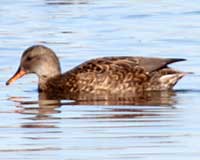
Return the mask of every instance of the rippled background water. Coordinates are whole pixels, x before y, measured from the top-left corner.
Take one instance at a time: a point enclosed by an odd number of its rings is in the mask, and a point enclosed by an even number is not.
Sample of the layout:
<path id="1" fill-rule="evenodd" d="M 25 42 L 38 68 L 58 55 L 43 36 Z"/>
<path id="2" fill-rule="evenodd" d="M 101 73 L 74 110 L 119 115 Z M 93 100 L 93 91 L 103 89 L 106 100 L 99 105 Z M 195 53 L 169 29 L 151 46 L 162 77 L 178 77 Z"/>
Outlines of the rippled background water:
<path id="1" fill-rule="evenodd" d="M 0 97 L 0 159 L 13 159 L 17 160 L 26 159 L 47 159 L 51 160 L 60 159 L 81 160 L 96 159 L 155 159 L 159 160 L 178 159 L 193 159 L 198 160 L 200 156 L 200 108 L 199 104 L 200 86 L 200 71 L 199 67 L 200 55 L 200 6 L 198 0 L 167 0 L 142 0 L 138 1 L 132 0 L 48 0 L 1 0 L 0 11 Z M 169 97 L 163 96 L 164 103 L 149 103 L 141 105 L 103 104 L 78 104 L 65 100 L 61 101 L 59 105 L 38 101 L 37 84 L 37 78 L 33 75 L 28 75 L 10 86 L 5 86 L 5 81 L 16 71 L 21 54 L 25 49 L 34 44 L 43 44 L 56 51 L 61 61 L 63 72 L 86 60 L 94 57 L 119 55 L 173 57 L 181 57 L 189 60 L 172 66 L 178 69 L 195 73 L 182 79 L 177 85 L 173 94 Z"/>

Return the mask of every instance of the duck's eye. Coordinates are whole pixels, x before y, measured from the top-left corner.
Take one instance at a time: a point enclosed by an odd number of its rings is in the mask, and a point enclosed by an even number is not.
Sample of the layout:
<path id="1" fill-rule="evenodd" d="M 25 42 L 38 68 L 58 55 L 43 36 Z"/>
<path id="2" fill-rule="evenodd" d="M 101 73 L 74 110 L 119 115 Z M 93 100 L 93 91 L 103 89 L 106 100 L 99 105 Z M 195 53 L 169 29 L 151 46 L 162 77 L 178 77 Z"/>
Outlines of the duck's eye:
<path id="1" fill-rule="evenodd" d="M 32 57 L 27 57 L 27 60 L 30 61 L 32 60 Z"/>

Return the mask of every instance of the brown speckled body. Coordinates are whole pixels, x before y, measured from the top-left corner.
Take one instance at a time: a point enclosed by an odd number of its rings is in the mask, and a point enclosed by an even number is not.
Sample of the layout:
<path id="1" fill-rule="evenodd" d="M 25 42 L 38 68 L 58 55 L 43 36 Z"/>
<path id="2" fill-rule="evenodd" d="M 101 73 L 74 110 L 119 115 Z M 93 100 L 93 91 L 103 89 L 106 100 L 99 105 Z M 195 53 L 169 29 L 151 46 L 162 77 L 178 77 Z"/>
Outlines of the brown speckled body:
<path id="1" fill-rule="evenodd" d="M 141 92 L 148 91 L 168 90 L 172 88 L 175 84 L 184 74 L 181 72 L 176 71 L 163 65 L 160 59 L 137 57 L 107 57 L 95 59 L 88 61 L 65 73 L 52 78 L 47 81 L 46 86 L 46 91 L 49 93 L 54 93 L 55 96 L 61 93 L 60 97 L 61 95 L 70 95 L 73 97 L 78 97 L 78 95 L 88 94 L 101 95 L 114 95 L 116 94 L 121 95 L 125 95 L 129 94 L 136 95 Z M 175 81 L 171 82 L 167 81 L 163 84 L 160 80 L 161 77 L 169 74 L 177 75 Z M 151 67 L 152 64 L 148 61 L 156 63 L 154 62 L 159 61 L 160 65 L 156 69 L 155 64 Z M 144 62 L 147 60 L 148 62 Z"/>
<path id="2" fill-rule="evenodd" d="M 185 60 L 183 59 L 160 58 L 138 57 L 128 57 L 124 56 L 118 57 L 107 57 L 94 59 L 87 61 L 72 69 L 62 74 L 60 70 L 60 65 L 57 57 L 54 52 L 50 49 L 40 45 L 30 47 L 30 48 L 25 51 L 22 57 L 20 66 L 17 72 L 6 84 L 10 84 L 14 80 L 20 77 L 19 74 L 23 69 L 23 73 L 36 73 L 39 78 L 39 83 L 38 87 L 40 92 L 45 92 L 49 98 L 58 98 L 77 99 L 81 99 L 81 97 L 87 97 L 87 95 L 93 95 L 89 98 L 96 98 L 95 96 L 105 99 L 109 99 L 111 95 L 121 95 L 118 97 L 123 97 L 129 95 L 134 97 L 143 92 L 152 91 L 171 90 L 178 80 L 183 77 L 186 73 L 171 69 L 166 65 L 176 62 Z M 30 54 L 32 58 L 30 61 Z"/>

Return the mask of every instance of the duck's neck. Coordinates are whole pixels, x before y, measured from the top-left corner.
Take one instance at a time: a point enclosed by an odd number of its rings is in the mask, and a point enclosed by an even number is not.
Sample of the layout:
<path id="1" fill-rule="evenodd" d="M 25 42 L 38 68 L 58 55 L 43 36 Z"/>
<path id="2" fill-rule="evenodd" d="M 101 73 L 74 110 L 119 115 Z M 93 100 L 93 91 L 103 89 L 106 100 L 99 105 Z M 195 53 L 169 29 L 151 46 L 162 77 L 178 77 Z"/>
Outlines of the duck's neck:
<path id="1" fill-rule="evenodd" d="M 39 78 L 38 91 L 43 92 L 47 90 L 47 83 L 48 79 L 46 78 Z"/>
<path id="2" fill-rule="evenodd" d="M 40 92 L 44 92 L 48 90 L 48 81 L 49 81 L 58 76 L 62 74 L 59 72 L 50 76 L 40 76 L 39 78 L 39 82 L 38 89 Z"/>
<path id="3" fill-rule="evenodd" d="M 47 84 L 49 80 L 59 75 L 61 75 L 61 71 L 59 61 L 55 62 L 51 62 L 50 64 L 46 63 L 39 67 L 41 68 L 35 72 L 37 75 L 39 79 L 39 83 L 38 88 L 39 91 L 46 91 L 48 88 L 48 84 Z"/>

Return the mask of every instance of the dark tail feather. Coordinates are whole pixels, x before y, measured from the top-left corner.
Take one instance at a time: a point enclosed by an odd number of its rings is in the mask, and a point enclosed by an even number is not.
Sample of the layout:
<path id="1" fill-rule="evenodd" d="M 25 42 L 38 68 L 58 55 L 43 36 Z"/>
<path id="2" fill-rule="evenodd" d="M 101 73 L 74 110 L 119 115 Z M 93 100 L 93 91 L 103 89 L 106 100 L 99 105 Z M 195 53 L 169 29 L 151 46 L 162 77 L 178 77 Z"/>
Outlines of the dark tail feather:
<path id="1" fill-rule="evenodd" d="M 178 58 L 141 58 L 140 61 L 140 65 L 144 67 L 144 69 L 148 72 L 152 72 L 165 68 L 167 68 L 167 65 L 173 63 L 183 61 L 187 60 L 186 59 Z"/>
<path id="2" fill-rule="evenodd" d="M 182 61 L 186 61 L 186 59 L 180 58 L 171 58 L 167 59 L 166 63 L 167 61 L 166 65 L 173 63 Z"/>
<path id="3" fill-rule="evenodd" d="M 186 59 L 180 58 L 167 58 L 169 59 L 165 59 L 165 61 L 163 65 L 159 68 L 156 69 L 159 70 L 164 68 L 168 68 L 168 65 L 174 63 L 184 61 L 186 61 Z"/>

